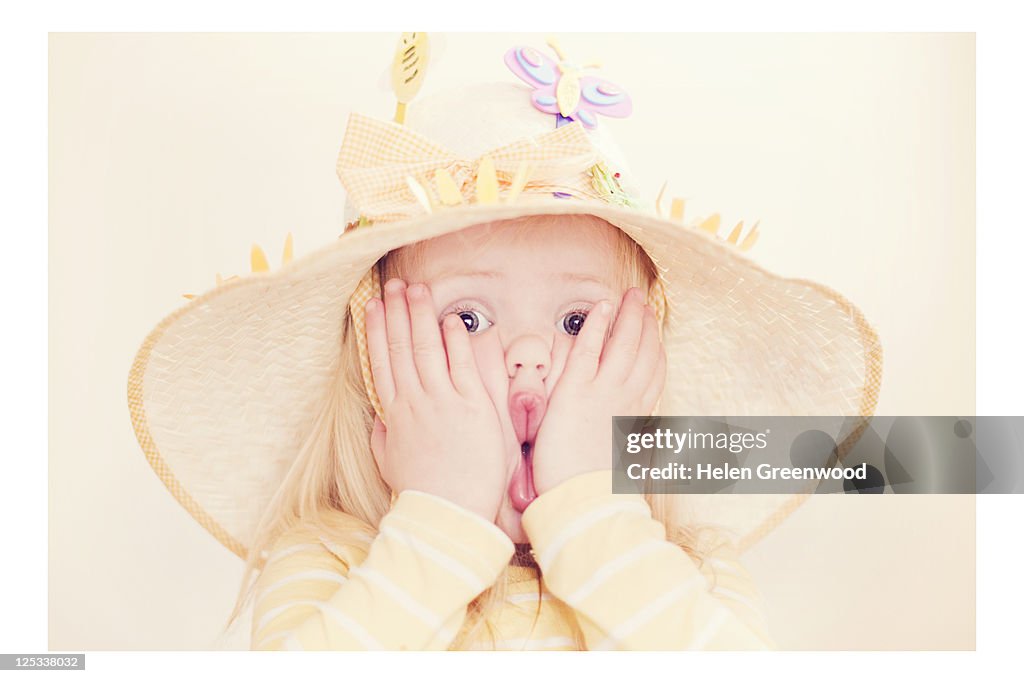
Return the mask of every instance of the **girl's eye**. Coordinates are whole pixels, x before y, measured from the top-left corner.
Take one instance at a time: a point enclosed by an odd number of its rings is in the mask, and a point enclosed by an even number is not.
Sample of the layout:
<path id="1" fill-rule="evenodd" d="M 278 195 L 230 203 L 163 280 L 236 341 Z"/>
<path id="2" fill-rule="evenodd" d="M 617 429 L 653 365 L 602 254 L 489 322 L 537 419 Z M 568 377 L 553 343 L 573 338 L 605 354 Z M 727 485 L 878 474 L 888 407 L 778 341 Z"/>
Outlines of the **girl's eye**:
<path id="1" fill-rule="evenodd" d="M 484 331 L 489 328 L 492 324 L 486 317 L 476 310 L 467 308 L 454 311 L 461 319 L 466 327 L 467 331 L 471 334 Z"/>
<path id="2" fill-rule="evenodd" d="M 562 326 L 565 332 L 573 336 L 578 335 L 584 323 L 587 316 L 587 311 L 572 311 L 562 318 Z"/>

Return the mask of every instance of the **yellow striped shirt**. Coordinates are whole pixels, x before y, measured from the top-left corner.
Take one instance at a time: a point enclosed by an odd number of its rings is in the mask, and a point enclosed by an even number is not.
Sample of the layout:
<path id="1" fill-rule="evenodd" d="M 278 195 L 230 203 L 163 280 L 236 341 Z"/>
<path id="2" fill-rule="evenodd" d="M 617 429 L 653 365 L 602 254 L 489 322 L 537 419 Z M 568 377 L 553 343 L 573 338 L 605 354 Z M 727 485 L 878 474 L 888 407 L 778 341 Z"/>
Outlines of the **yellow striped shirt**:
<path id="1" fill-rule="evenodd" d="M 495 648 L 507 650 L 575 650 L 572 623 L 579 624 L 588 649 L 660 650 L 691 649 L 763 649 L 775 647 L 765 628 L 757 592 L 731 545 L 722 545 L 699 566 L 681 548 L 666 540 L 664 526 L 654 518 L 642 495 L 612 494 L 610 469 L 576 476 L 535 499 L 521 519 L 541 569 L 511 566 L 508 597 L 497 615 Z M 374 536 L 359 532 L 362 523 L 339 512 L 337 516 L 337 539 L 299 526 L 278 538 L 257 581 L 252 630 L 252 650 L 428 650 L 449 648 L 462 627 L 467 607 L 508 565 L 515 546 L 497 526 L 443 498 L 407 489 L 399 495 Z M 490 639 L 468 647 L 492 647 Z"/>

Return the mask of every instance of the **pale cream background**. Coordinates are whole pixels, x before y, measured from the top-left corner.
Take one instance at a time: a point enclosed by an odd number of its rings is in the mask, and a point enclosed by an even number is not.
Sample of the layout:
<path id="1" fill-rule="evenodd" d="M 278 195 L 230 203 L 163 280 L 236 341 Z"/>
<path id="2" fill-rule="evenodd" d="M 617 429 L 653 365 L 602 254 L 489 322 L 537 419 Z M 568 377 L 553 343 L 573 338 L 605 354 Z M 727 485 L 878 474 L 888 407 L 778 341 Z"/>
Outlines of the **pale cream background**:
<path id="1" fill-rule="evenodd" d="M 350 110 L 390 118 L 394 104 L 382 81 L 398 33 L 322 35 L 194 34 L 50 35 L 50 465 L 49 648 L 62 650 L 197 649 L 247 646 L 244 632 L 216 638 L 237 591 L 242 563 L 205 533 L 175 502 L 149 468 L 135 440 L 126 408 L 126 377 L 135 350 L 158 319 L 185 302 L 180 295 L 213 286 L 214 274 L 246 272 L 249 244 L 261 243 L 276 267 L 286 232 L 293 231 L 298 257 L 339 234 L 344 199 L 333 163 Z M 887 364 L 878 414 L 973 414 L 975 406 L 974 35 L 772 35 L 562 34 L 562 45 L 577 61 L 603 60 L 603 74 L 630 91 L 636 106 L 632 119 L 601 121 L 612 127 L 643 187 L 653 196 L 663 181 L 698 214 L 722 211 L 724 222 L 760 218 L 763 233 L 753 257 L 777 273 L 820 280 L 855 300 L 881 335 Z M 766 597 L 771 623 L 782 647 L 806 649 L 972 649 L 974 645 L 974 501 L 972 497 L 815 497 L 746 557 Z M 515 81 L 500 59 L 517 42 L 543 47 L 543 35 L 448 34 L 422 94 L 478 80 Z"/>

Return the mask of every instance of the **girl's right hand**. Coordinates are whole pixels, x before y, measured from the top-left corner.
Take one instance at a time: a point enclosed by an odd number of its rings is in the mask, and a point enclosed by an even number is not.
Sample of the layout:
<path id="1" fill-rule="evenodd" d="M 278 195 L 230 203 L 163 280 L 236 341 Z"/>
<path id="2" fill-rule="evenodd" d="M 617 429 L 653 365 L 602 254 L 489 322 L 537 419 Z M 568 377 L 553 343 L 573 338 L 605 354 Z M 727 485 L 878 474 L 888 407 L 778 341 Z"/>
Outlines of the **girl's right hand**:
<path id="1" fill-rule="evenodd" d="M 507 476 L 502 433 L 498 415 L 480 377 L 465 325 L 457 314 L 448 315 L 443 322 L 443 345 L 430 292 L 425 284 L 415 284 L 407 288 L 402 280 L 393 279 L 386 283 L 382 302 L 374 297 L 366 305 L 367 342 L 375 386 L 387 423 L 386 430 L 377 419 L 371 444 L 379 470 L 396 495 L 407 488 L 440 496 L 493 522 L 502 501 Z"/>

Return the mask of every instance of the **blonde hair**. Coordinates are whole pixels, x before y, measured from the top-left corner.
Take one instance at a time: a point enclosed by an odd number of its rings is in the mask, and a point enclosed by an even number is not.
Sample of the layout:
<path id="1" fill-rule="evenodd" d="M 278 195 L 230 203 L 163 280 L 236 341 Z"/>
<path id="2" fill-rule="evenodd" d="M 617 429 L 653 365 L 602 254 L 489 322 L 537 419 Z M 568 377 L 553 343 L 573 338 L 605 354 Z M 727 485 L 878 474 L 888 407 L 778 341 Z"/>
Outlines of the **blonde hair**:
<path id="1" fill-rule="evenodd" d="M 321 533 L 331 533 L 333 542 L 367 548 L 366 534 L 375 535 L 380 521 L 389 509 L 392 493 L 378 471 L 369 446 L 374 414 L 364 386 L 351 315 L 346 308 L 341 343 L 339 370 L 332 389 L 296 459 L 259 522 L 247 556 L 241 588 L 224 630 L 230 628 L 253 596 L 259 569 L 263 568 L 264 557 L 282 533 L 299 526 Z M 641 247 L 623 232 L 602 219 L 588 215 L 557 216 L 557 220 L 612 227 L 623 287 L 637 286 L 647 292 L 658 280 L 657 268 Z M 664 525 L 667 538 L 699 562 L 710 549 L 699 547 L 706 529 L 684 524 L 676 495 L 644 494 L 654 517 Z M 478 633 L 486 628 L 494 647 L 495 633 L 492 618 L 505 601 L 510 574 L 507 567 L 493 584 L 468 605 L 466 622 L 449 649 L 460 649 L 473 642 Z M 391 277 L 402 277 L 417 257 L 417 243 L 388 253 L 376 264 L 382 283 Z M 551 220 L 552 216 L 534 216 L 499 222 L 502 227 L 534 227 Z M 351 529 L 340 530 L 326 519 L 339 511 L 352 518 Z M 581 631 L 575 622 L 572 626 L 578 650 L 587 649 Z"/>

